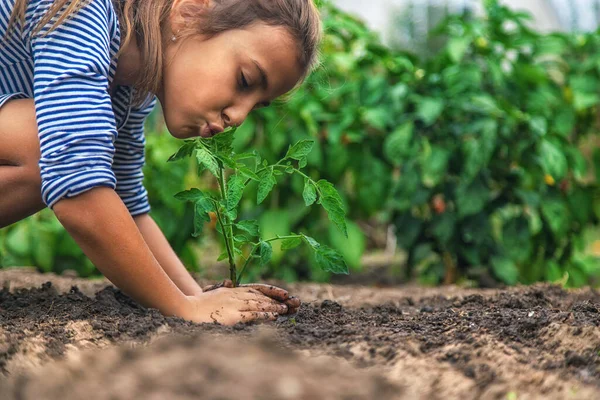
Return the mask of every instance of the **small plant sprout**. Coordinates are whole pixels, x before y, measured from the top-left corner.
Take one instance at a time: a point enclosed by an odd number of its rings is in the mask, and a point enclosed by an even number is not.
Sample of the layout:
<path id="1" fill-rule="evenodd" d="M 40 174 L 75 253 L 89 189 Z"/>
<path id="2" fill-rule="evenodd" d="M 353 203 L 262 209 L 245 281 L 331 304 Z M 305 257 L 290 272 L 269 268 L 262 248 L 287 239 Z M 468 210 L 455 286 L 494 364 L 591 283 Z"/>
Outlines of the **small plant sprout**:
<path id="1" fill-rule="evenodd" d="M 168 160 L 171 162 L 195 155 L 198 165 L 198 175 L 207 170 L 216 178 L 219 188 L 218 192 L 208 192 L 194 188 L 178 193 L 175 197 L 180 200 L 194 203 L 194 237 L 198 237 L 202 231 L 204 223 L 210 222 L 210 212 L 216 216 L 217 231 L 222 235 L 225 249 L 218 260 L 229 260 L 230 278 L 234 287 L 239 285 L 246 269 L 254 262 L 264 267 L 270 261 L 272 254 L 272 242 L 281 241 L 281 250 L 288 250 L 305 243 L 314 251 L 316 261 L 320 267 L 327 271 L 340 274 L 348 274 L 348 268 L 342 256 L 332 248 L 320 244 L 313 238 L 305 235 L 292 233 L 288 235 L 265 239 L 260 238 L 259 225 L 256 220 L 238 220 L 238 206 L 242 198 L 244 190 L 253 180 L 258 184 L 257 205 L 264 201 L 277 183 L 276 177 L 288 174 L 300 174 L 304 179 L 303 199 L 306 205 L 320 204 L 326 211 L 331 221 L 347 236 L 347 231 L 344 206 L 338 193 L 332 184 L 325 180 L 315 181 L 301 171 L 307 164 L 307 156 L 313 148 L 314 140 L 302 140 L 290 147 L 284 157 L 276 163 L 271 165 L 256 152 L 237 154 L 233 151 L 232 145 L 235 129 L 230 129 L 209 139 L 200 138 L 189 140 Z M 248 255 L 244 255 L 243 248 L 250 248 Z"/>

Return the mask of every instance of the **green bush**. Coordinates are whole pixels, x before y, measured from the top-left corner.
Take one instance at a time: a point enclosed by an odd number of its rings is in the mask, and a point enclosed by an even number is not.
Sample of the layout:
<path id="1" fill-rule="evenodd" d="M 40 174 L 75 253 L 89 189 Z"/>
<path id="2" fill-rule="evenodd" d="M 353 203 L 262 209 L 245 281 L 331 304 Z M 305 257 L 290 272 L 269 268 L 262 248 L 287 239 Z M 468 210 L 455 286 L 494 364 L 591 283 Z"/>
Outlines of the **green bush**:
<path id="1" fill-rule="evenodd" d="M 484 283 L 491 278 L 506 283 L 567 280 L 569 285 L 580 286 L 599 273 L 597 259 L 581 257 L 583 230 L 597 223 L 597 182 L 578 146 L 596 127 L 599 81 L 600 42 L 597 35 L 552 34 L 543 36 L 526 27 L 528 16 L 487 1 L 485 18 L 450 17 L 433 33 L 446 39 L 446 46 L 432 58 L 420 61 L 408 54 L 389 51 L 360 22 L 326 4 L 323 8 L 327 33 L 324 46 L 323 65 L 287 104 L 258 113 L 248 124 L 240 145 L 261 147 L 271 151 L 273 160 L 282 154 L 287 143 L 307 137 L 317 139 L 317 154 L 309 160 L 310 176 L 334 181 L 342 191 L 352 219 L 374 218 L 395 223 L 399 244 L 409 252 L 407 276 L 431 283 L 454 282 L 465 277 Z M 318 215 L 309 214 L 291 222 L 312 230 L 312 236 L 327 235 Z M 279 188 L 277 200 L 282 207 L 303 187 L 299 184 Z"/>
<path id="2" fill-rule="evenodd" d="M 436 32 L 448 38 L 446 48 L 424 64 L 411 85 L 411 93 L 404 97 L 404 110 L 384 144 L 387 159 L 401 169 L 391 197 L 399 240 L 409 251 L 409 274 L 415 273 L 433 283 L 454 282 L 462 275 L 483 280 L 490 275 L 508 284 L 567 280 L 570 285 L 579 286 L 600 273 L 598 260 L 579 256 L 584 228 L 599 222 L 597 212 L 599 188 L 579 147 L 585 137 L 597 129 L 600 76 L 600 38 L 595 34 L 581 35 L 561 34 L 541 35 L 526 27 L 528 16 L 488 1 L 486 19 L 449 18 Z"/>
<path id="3" fill-rule="evenodd" d="M 326 30 L 321 66 L 289 100 L 255 113 L 236 131 L 235 152 L 256 148 L 270 163 L 282 158 L 290 144 L 307 138 L 316 142 L 304 171 L 314 180 L 327 179 L 340 190 L 350 221 L 372 219 L 383 225 L 394 223 L 399 243 L 409 253 L 407 277 L 430 283 L 453 282 L 466 278 L 484 283 L 491 279 L 509 283 L 559 280 L 575 287 L 590 282 L 600 273 L 595 259 L 581 256 L 584 231 L 599 222 L 600 205 L 593 163 L 600 167 L 600 153 L 586 158 L 582 153 L 597 125 L 600 82 L 600 39 L 597 34 L 540 34 L 526 27 L 527 15 L 515 12 L 488 0 L 486 17 L 451 16 L 436 31 L 436 43 L 446 43 L 440 52 L 426 60 L 382 46 L 377 36 L 360 22 L 324 1 L 321 7 Z M 328 221 L 322 210 L 305 208 L 302 203 L 303 179 L 294 179 L 276 186 L 265 207 L 241 201 L 240 217 L 259 220 L 261 232 L 270 237 L 291 231 L 306 233 L 333 246 L 343 254 L 350 268 L 358 269 L 367 240 L 356 223 L 348 222 L 348 241 Z M 177 192 L 193 186 L 203 188 L 202 182 L 190 181 L 195 176 L 193 164 L 167 165 L 166 160 L 179 144 L 166 135 L 148 134 L 146 177 L 155 218 L 190 267 L 196 262 L 192 249 L 192 209 L 171 197 Z M 34 264 L 46 269 L 58 268 L 58 253 L 37 248 L 30 234 L 54 236 L 49 243 L 60 242 L 64 235 L 46 213 L 0 232 L 0 250 L 9 264 Z M 276 250 L 265 276 L 289 279 L 327 280 L 329 276 L 314 265 L 301 249 L 294 249 L 283 262 Z M 152 119 L 150 131 L 162 132 L 162 128 Z"/>

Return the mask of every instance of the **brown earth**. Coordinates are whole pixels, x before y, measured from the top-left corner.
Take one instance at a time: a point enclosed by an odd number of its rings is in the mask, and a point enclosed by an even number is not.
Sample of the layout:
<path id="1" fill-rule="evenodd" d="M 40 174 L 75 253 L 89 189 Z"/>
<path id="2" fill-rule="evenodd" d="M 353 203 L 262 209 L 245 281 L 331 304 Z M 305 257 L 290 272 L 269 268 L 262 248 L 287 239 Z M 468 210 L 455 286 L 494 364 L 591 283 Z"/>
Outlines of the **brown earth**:
<path id="1" fill-rule="evenodd" d="M 480 290 L 449 287 L 430 289 L 414 287 L 375 288 L 353 285 L 287 284 L 287 288 L 305 301 L 296 317 L 281 317 L 277 322 L 229 327 L 190 323 L 141 307 L 105 281 L 92 282 L 76 278 L 39 274 L 29 269 L 0 270 L 0 390 L 0 399 L 140 399 L 477 399 L 600 399 L 600 295 L 593 289 L 567 291 L 555 286 L 520 287 L 503 290 Z"/>

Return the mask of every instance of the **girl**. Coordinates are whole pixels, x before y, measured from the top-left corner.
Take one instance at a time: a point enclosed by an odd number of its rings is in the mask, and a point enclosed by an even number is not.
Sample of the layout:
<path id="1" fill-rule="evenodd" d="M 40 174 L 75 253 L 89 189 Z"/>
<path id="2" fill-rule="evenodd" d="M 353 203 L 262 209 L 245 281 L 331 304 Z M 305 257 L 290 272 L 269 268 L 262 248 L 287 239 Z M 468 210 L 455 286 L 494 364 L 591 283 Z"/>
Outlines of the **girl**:
<path id="1" fill-rule="evenodd" d="M 251 110 L 265 106 L 300 83 L 314 64 L 321 30 L 318 13 L 311 0 L 1 0 L 0 5 L 0 107 L 0 228 L 20 220 L 48 206 L 102 273 L 118 287 L 145 306 L 159 309 L 164 315 L 173 315 L 197 322 L 233 323 L 273 318 L 299 307 L 299 300 L 288 296 L 285 290 L 258 285 L 203 291 L 183 266 L 148 213 L 150 209 L 142 183 L 144 156 L 144 120 L 159 99 L 167 128 L 177 138 L 208 137 L 242 123 Z"/>

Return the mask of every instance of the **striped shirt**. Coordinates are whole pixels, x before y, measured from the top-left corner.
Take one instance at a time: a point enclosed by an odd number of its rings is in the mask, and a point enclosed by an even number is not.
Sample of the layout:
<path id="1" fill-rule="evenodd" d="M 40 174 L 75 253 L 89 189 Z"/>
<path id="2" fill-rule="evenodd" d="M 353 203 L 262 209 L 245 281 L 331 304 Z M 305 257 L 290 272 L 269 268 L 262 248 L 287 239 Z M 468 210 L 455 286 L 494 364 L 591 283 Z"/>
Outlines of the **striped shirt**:
<path id="1" fill-rule="evenodd" d="M 42 182 L 42 199 L 49 208 L 62 199 L 77 196 L 92 188 L 104 186 L 115 189 L 133 216 L 147 213 L 150 209 L 147 198 L 147 193 L 142 184 L 144 159 L 144 121 L 155 105 L 157 99 L 149 96 L 141 107 L 132 106 L 133 89 L 129 87 L 117 86 L 111 95 L 109 88 L 115 75 L 121 37 L 118 18 L 111 0 L 92 0 L 52 32 L 42 37 L 53 24 L 54 19 L 37 34 L 32 36 L 32 31 L 54 0 L 29 0 L 23 26 L 19 22 L 6 41 L 0 40 L 0 108 L 8 99 L 34 98 L 41 151 L 39 164 Z M 15 0 L 1 0 L 0 5 L 0 37 L 4 37 Z"/>

